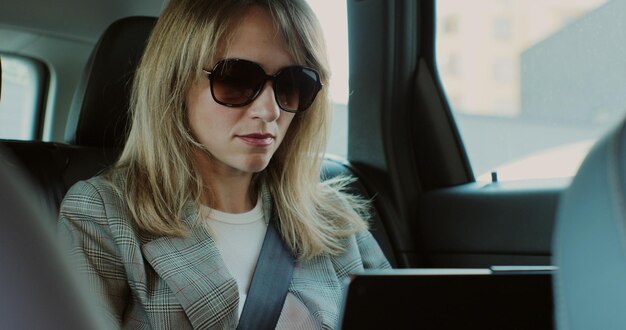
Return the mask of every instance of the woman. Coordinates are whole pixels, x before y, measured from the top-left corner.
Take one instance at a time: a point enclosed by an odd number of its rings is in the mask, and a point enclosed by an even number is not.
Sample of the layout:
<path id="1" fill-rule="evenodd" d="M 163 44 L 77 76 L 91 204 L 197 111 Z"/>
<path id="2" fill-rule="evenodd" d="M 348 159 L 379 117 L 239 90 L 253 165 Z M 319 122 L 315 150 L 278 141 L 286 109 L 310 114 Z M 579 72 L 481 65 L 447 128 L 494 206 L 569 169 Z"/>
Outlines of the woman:
<path id="1" fill-rule="evenodd" d="M 323 40 L 317 20 L 305 1 L 281 0 L 171 0 L 152 33 L 134 81 L 132 105 L 133 121 L 128 141 L 117 164 L 105 174 L 74 185 L 63 201 L 60 218 L 61 230 L 97 298 L 105 304 L 113 322 L 125 328 L 236 328 L 271 213 L 277 214 L 281 237 L 297 260 L 277 328 L 334 328 L 337 322 L 343 281 L 350 271 L 390 267 L 364 222 L 366 203 L 341 191 L 347 180 L 319 183 L 319 175 L 331 110 L 325 85 L 329 75 Z"/>

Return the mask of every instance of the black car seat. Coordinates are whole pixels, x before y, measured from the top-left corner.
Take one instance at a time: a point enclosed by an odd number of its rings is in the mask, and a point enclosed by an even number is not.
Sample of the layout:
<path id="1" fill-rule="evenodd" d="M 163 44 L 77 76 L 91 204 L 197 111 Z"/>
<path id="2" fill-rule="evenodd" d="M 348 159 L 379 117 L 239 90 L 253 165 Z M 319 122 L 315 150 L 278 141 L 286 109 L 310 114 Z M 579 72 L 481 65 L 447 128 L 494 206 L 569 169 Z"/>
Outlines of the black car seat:
<path id="1" fill-rule="evenodd" d="M 626 304 L 626 120 L 595 145 L 581 166 L 570 186 L 562 196 L 556 223 L 553 249 L 554 255 L 554 263 L 558 268 L 555 274 L 554 289 L 557 329 L 626 329 L 626 314 L 623 309 Z"/>
<path id="2" fill-rule="evenodd" d="M 114 162 L 125 140 L 125 131 L 127 119 L 130 84 L 149 35 L 156 21 L 155 17 L 129 17 L 116 21 L 105 31 L 93 50 L 74 98 L 66 130 L 67 143 L 32 141 L 4 141 L 0 143 L 12 151 L 16 159 L 16 165 L 23 168 L 33 179 L 42 192 L 48 207 L 56 214 L 67 190 L 76 182 L 93 176 Z"/>
<path id="3" fill-rule="evenodd" d="M 104 33 L 95 47 L 86 68 L 73 102 L 66 129 L 66 140 L 69 144 L 110 151 L 111 156 L 116 157 L 126 141 L 131 86 L 135 71 L 144 50 L 148 38 L 156 22 L 156 17 L 127 17 L 114 22 Z"/>

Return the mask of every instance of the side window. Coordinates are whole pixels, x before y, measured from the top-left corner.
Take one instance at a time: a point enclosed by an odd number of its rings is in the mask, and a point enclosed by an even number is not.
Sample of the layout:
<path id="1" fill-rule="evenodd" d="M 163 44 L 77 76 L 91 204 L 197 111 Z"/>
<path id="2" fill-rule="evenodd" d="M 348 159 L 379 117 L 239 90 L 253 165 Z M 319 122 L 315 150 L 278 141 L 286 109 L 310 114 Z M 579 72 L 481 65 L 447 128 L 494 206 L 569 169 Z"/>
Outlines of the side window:
<path id="1" fill-rule="evenodd" d="M 347 153 L 348 121 L 348 40 L 347 13 L 347 1 L 311 0 L 307 1 L 317 16 L 324 31 L 332 74 L 330 85 L 330 92 L 334 109 L 332 126 L 326 152 L 335 155 L 346 157 Z"/>
<path id="2" fill-rule="evenodd" d="M 0 139 L 32 140 L 37 138 L 40 125 L 40 119 L 43 112 L 45 88 L 47 82 L 45 66 L 40 62 L 27 58 L 19 56 L 0 54 L 2 63 L 2 77 L 0 105 Z"/>
<path id="3" fill-rule="evenodd" d="M 496 171 L 500 180 L 535 179 L 573 176 L 593 143 L 621 120 L 626 113 L 626 63 L 623 24 L 626 19 L 626 3 L 622 1 L 594 0 L 437 0 L 437 58 L 440 77 L 475 174 L 478 180 L 490 180 L 489 172 Z"/>

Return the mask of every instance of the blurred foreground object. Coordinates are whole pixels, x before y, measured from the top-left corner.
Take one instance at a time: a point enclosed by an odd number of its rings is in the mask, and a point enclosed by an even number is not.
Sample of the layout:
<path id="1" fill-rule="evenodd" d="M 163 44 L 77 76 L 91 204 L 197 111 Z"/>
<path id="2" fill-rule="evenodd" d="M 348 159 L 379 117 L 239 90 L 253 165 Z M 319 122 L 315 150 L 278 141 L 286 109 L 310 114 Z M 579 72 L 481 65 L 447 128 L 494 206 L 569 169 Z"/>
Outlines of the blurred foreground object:
<path id="1" fill-rule="evenodd" d="M 71 278 L 55 242 L 53 232 L 54 228 L 50 226 L 53 216 L 40 200 L 39 196 L 30 183 L 17 167 L 5 150 L 0 149 L 0 293 L 0 329 L 100 329 L 92 319 L 96 316 L 90 312 L 88 301 L 80 295 L 79 291 Z"/>

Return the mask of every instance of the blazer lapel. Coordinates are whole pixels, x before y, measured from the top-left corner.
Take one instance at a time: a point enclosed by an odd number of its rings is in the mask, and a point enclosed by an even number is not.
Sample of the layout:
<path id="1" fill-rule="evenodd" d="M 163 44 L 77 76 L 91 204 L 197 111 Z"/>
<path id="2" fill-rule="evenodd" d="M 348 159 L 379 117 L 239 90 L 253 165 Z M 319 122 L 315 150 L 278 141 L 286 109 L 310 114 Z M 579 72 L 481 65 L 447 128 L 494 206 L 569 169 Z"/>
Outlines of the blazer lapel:
<path id="1" fill-rule="evenodd" d="M 175 295 L 182 306 L 194 329 L 203 329 L 216 327 L 225 328 L 235 328 L 237 324 L 237 314 L 239 298 L 236 280 L 230 274 L 223 261 L 213 240 L 205 229 L 197 223 L 197 210 L 191 206 L 186 208 L 184 220 L 191 230 L 190 234 L 184 238 L 172 237 L 161 237 L 142 245 L 142 251 L 146 259 Z"/>

